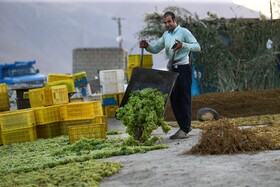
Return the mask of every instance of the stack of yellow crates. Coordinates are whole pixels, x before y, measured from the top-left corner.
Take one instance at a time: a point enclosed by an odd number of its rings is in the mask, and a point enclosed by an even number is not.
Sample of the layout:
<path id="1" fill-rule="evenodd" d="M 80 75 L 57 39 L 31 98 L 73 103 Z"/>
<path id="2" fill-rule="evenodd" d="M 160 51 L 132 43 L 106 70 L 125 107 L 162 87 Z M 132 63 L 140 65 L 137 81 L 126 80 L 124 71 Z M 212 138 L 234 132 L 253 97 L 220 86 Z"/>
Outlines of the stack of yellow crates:
<path id="1" fill-rule="evenodd" d="M 56 85 L 41 88 L 31 89 L 28 91 L 28 95 L 30 103 L 30 105 L 34 110 L 37 123 L 36 130 L 38 138 L 50 138 L 62 135 L 61 134 L 60 127 L 60 116 L 59 105 L 69 103 L 68 88 L 66 84 Z M 53 78 L 49 78 L 54 82 Z"/>
<path id="2" fill-rule="evenodd" d="M 120 93 L 110 94 L 102 94 L 102 99 L 103 111 L 106 116 L 110 118 L 114 118 L 116 113 L 116 111 L 121 103 L 122 99 L 124 95 L 124 92 L 118 92 Z"/>
<path id="3" fill-rule="evenodd" d="M 45 106 L 50 106 L 55 105 L 64 104 L 69 102 L 68 91 L 67 86 L 65 85 L 59 85 L 55 86 L 52 86 L 48 88 L 42 88 L 30 89 L 28 92 L 30 104 L 31 108 Z"/>
<path id="4" fill-rule="evenodd" d="M 102 94 L 102 102 L 103 110 L 105 115 L 110 118 L 114 118 L 115 116 L 116 111 L 118 107 L 118 94 L 116 93 L 112 94 Z"/>
<path id="5" fill-rule="evenodd" d="M 8 93 L 8 89 L 6 84 L 0 84 L 0 111 L 8 111 L 10 108 L 10 103 Z M 0 127 L 0 145 L 4 144 L 3 143 L 2 140 L 1 125 Z"/>
<path id="6" fill-rule="evenodd" d="M 65 76 L 70 79 L 67 79 L 63 76 L 55 76 L 57 75 L 48 77 L 52 82 L 47 87 L 31 89 L 25 93 L 25 97 L 29 99 L 31 107 L 30 109 L 23 109 L 15 111 L 0 112 L 0 144 L 8 145 L 14 143 L 32 141 L 37 140 L 37 138 L 50 138 L 62 135 L 69 135 L 69 140 L 71 144 L 82 138 L 106 138 L 106 132 L 108 129 L 108 123 L 107 116 L 103 114 L 102 104 L 100 100 L 88 102 L 77 102 L 69 103 L 69 85 L 65 84 L 58 84 L 59 81 L 66 82 L 71 79 L 73 81 L 72 76 Z M 9 101 L 7 88 L 4 83 L 3 87 L 0 83 L 0 102 L 2 102 L 1 107 L 6 110 L 9 110 Z M 70 89 L 74 88 L 74 83 L 71 84 Z"/>
<path id="7" fill-rule="evenodd" d="M 54 137 L 59 136 L 61 135 L 60 126 L 60 118 L 59 105 L 53 105 L 55 106 L 41 107 L 34 108 L 35 115 L 37 123 L 36 130 L 38 139 L 39 138 L 50 138 Z"/>
<path id="8" fill-rule="evenodd" d="M 1 128 L 2 140 L 3 145 L 8 145 L 14 143 L 22 142 L 33 141 L 37 140 L 36 125 L 36 121 L 34 111 L 29 109 L 22 109 L 24 110 L 12 111 L 4 112 L 0 114 L 0 124 Z"/>
<path id="9" fill-rule="evenodd" d="M 72 75 L 64 74 L 49 74 L 48 77 L 48 83 L 44 86 L 47 88 L 49 88 L 53 86 L 62 85 L 66 85 L 68 90 L 68 93 L 74 93 L 75 91 L 74 80 Z"/>
<path id="10" fill-rule="evenodd" d="M 0 111 L 8 111 L 10 108 L 10 103 L 9 98 L 7 85 L 5 84 L 0 84 Z"/>
<path id="11" fill-rule="evenodd" d="M 61 134 L 69 134 L 69 143 L 73 143 L 82 138 L 106 138 L 106 133 L 108 126 L 107 117 L 103 115 L 102 106 L 100 101 L 93 101 L 91 102 L 77 102 L 66 104 L 60 106 L 61 122 Z"/>

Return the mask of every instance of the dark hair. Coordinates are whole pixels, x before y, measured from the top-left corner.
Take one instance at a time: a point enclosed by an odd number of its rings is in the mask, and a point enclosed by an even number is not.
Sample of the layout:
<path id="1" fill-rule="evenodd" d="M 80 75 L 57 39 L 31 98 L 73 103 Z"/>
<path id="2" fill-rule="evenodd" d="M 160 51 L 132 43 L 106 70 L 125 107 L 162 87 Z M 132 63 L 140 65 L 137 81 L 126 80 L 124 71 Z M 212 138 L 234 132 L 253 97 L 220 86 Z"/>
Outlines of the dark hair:
<path id="1" fill-rule="evenodd" d="M 163 18 L 166 18 L 167 16 L 171 16 L 171 17 L 174 21 L 175 17 L 175 14 L 173 12 L 169 11 L 167 12 L 165 12 L 163 16 Z"/>

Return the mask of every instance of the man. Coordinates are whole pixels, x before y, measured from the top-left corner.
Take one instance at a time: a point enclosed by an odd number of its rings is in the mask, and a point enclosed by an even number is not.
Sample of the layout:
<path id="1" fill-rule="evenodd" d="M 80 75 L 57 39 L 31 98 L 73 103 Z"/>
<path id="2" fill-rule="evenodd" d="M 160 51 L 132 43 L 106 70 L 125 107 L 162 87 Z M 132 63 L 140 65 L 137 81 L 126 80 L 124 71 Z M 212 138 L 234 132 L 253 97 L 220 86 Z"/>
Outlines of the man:
<path id="1" fill-rule="evenodd" d="M 166 12 L 163 17 L 163 21 L 165 25 L 166 30 L 162 36 L 154 46 L 150 44 L 145 40 L 140 41 L 140 48 L 145 48 L 149 52 L 155 54 L 159 53 L 161 50 L 165 49 L 166 56 L 168 57 L 170 66 L 169 70 L 179 73 L 178 77 L 174 85 L 170 98 L 173 112 L 180 128 L 175 134 L 170 137 L 170 139 L 182 139 L 187 138 L 187 134 L 191 131 L 191 95 L 192 73 L 191 65 L 189 62 L 189 53 L 192 51 L 200 51 L 201 49 L 200 45 L 190 31 L 177 25 L 175 16 L 173 12 Z"/>

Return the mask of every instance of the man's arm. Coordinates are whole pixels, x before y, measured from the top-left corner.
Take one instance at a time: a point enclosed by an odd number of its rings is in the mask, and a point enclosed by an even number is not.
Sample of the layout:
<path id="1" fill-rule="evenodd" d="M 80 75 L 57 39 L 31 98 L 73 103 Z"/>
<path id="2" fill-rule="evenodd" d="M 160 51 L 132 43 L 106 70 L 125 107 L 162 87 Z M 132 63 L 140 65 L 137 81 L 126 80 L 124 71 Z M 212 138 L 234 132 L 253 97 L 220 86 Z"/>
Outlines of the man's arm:
<path id="1" fill-rule="evenodd" d="M 187 30 L 185 37 L 185 42 L 182 43 L 182 48 L 186 49 L 190 51 L 197 52 L 201 51 L 201 49 L 200 45 L 197 41 L 195 37 L 193 36 L 191 32 Z"/>
<path id="2" fill-rule="evenodd" d="M 165 45 L 164 47 L 164 40 L 162 36 L 157 42 L 155 45 L 152 45 L 150 44 L 145 40 L 140 41 L 140 48 L 144 48 L 149 52 L 155 54 L 159 53 L 160 51 L 164 49 Z"/>

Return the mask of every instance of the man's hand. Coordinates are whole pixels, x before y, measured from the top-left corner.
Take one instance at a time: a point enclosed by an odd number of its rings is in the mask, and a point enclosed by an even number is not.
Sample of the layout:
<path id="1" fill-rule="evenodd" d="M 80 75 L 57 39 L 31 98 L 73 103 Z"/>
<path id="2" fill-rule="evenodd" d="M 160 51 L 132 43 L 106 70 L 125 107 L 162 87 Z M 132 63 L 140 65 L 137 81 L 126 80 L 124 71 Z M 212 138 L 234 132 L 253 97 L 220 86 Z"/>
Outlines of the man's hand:
<path id="1" fill-rule="evenodd" d="M 176 39 L 177 45 L 173 50 L 174 52 L 182 48 L 183 43 L 180 41 Z"/>
<path id="2" fill-rule="evenodd" d="M 141 48 L 145 48 L 148 47 L 148 42 L 145 40 L 141 40 L 139 44 L 140 49 Z"/>

